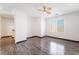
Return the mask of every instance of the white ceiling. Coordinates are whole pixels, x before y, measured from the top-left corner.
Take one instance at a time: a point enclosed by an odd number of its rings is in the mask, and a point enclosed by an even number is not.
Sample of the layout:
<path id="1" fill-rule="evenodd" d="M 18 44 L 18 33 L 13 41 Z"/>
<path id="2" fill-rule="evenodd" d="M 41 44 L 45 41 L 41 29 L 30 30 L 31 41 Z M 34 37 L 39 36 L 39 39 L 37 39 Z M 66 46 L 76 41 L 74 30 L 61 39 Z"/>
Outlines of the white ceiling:
<path id="1" fill-rule="evenodd" d="M 0 6 L 4 7 L 2 8 L 8 11 L 12 11 L 14 9 L 18 10 L 22 10 L 24 12 L 29 16 L 41 16 L 41 13 L 38 11 L 36 10 L 43 7 L 41 6 L 47 6 L 52 7 L 52 15 L 51 13 L 52 16 L 66 14 L 67 13 L 74 12 L 79 10 L 79 4 L 77 3 L 3 3 L 5 4 L 0 4 Z"/>

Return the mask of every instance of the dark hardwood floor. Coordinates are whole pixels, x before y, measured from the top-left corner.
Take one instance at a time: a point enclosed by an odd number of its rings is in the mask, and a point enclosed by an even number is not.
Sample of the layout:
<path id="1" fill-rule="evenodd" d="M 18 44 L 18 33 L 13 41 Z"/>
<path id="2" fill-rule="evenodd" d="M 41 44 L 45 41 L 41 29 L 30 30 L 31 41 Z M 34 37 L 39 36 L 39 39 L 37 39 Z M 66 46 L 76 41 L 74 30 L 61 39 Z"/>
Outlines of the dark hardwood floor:
<path id="1" fill-rule="evenodd" d="M 28 40 L 20 43 L 4 46 L 6 47 L 0 47 L 0 54 L 3 55 L 79 55 L 79 43 L 69 41 L 57 39 L 48 37 L 40 38 L 36 37 L 34 38 L 26 39 Z"/>

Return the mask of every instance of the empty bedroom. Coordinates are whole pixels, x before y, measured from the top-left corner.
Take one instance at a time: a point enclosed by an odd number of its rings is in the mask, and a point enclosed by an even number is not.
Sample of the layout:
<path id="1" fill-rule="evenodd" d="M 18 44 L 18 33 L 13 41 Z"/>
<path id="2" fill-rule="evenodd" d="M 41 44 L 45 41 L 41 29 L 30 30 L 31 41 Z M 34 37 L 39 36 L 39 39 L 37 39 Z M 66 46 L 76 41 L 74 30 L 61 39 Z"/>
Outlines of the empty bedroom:
<path id="1" fill-rule="evenodd" d="M 79 3 L 0 3 L 0 55 L 79 55 Z"/>

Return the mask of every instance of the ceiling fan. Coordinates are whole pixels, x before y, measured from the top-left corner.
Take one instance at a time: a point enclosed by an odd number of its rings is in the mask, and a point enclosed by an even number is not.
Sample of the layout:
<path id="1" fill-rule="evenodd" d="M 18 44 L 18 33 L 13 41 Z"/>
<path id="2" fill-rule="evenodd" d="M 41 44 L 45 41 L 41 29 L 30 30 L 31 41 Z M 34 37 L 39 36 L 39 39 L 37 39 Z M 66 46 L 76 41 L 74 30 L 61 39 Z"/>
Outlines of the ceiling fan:
<path id="1" fill-rule="evenodd" d="M 52 9 L 53 8 L 44 6 L 40 9 L 37 10 L 40 11 L 44 14 L 51 14 L 51 11 Z"/>

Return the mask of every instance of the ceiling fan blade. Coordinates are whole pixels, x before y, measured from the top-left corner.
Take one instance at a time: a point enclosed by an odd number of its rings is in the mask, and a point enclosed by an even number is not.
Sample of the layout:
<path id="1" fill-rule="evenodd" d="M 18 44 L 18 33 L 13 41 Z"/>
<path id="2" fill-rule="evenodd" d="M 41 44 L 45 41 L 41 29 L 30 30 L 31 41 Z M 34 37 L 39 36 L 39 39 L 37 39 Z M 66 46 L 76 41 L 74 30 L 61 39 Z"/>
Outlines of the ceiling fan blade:
<path id="1" fill-rule="evenodd" d="M 36 9 L 39 11 L 44 11 L 41 9 Z"/>
<path id="2" fill-rule="evenodd" d="M 39 9 L 38 10 L 38 11 L 45 12 L 48 14 L 51 14 L 50 10 L 53 8 L 49 7 L 43 6 L 43 8 Z"/>
<path id="3" fill-rule="evenodd" d="M 52 8 L 50 7 L 48 7 L 47 10 L 52 10 Z"/>
<path id="4" fill-rule="evenodd" d="M 44 11 L 46 8 L 46 6 L 43 6 Z"/>
<path id="5" fill-rule="evenodd" d="M 47 14 L 51 14 L 51 12 L 47 12 Z"/>

